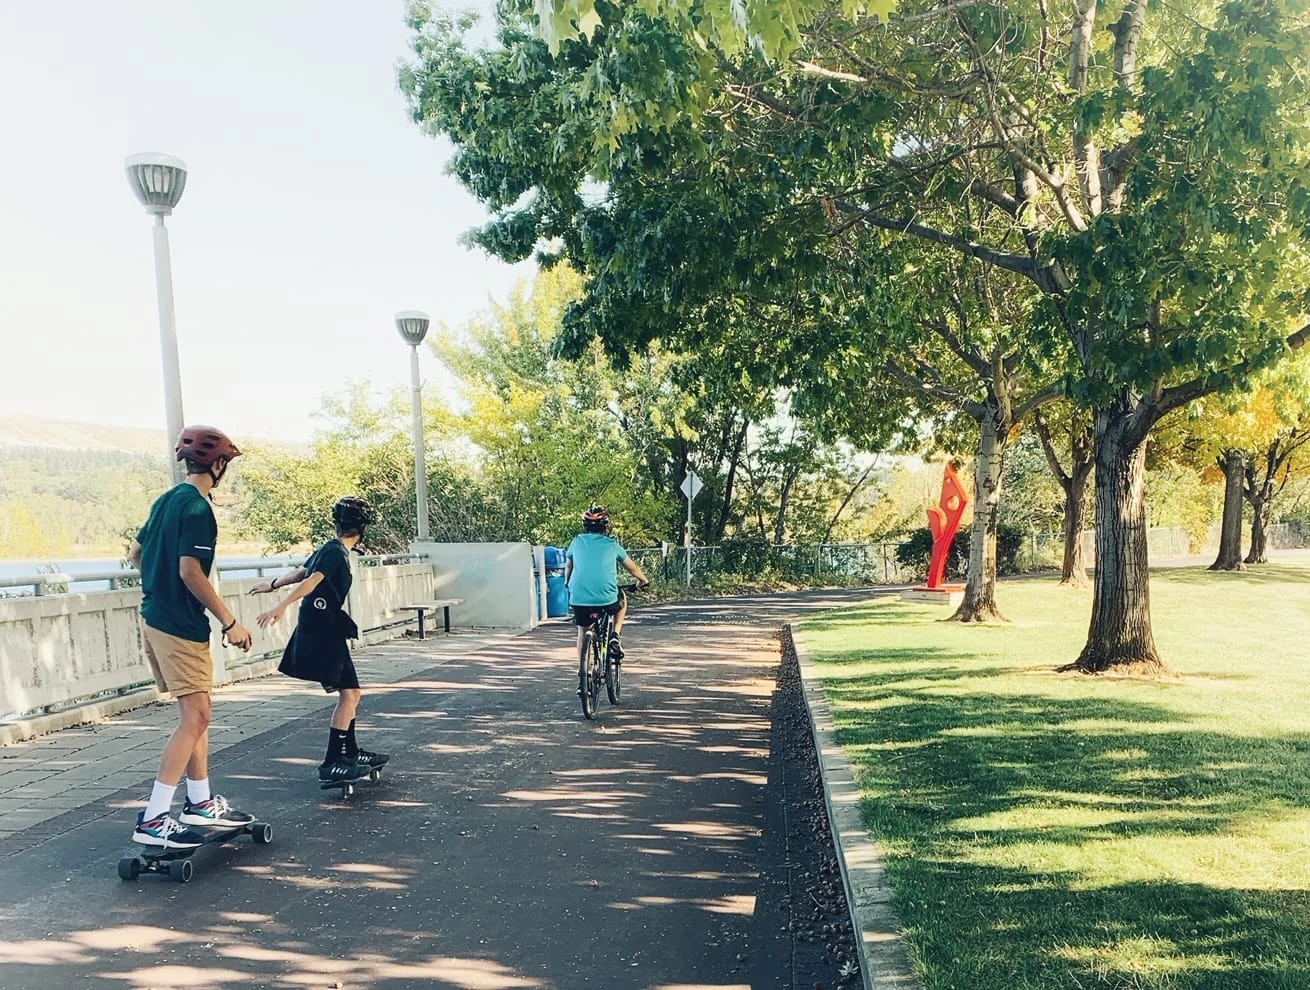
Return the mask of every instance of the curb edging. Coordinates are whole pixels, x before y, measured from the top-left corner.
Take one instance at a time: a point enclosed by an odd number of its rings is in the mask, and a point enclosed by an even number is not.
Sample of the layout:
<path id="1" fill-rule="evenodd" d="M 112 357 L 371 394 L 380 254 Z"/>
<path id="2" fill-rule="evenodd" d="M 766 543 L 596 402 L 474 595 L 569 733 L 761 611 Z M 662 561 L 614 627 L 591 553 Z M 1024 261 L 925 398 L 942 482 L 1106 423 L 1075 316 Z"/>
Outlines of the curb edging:
<path id="1" fill-rule="evenodd" d="M 788 623 L 784 628 L 797 657 L 805 700 L 818 757 L 825 804 L 853 924 L 862 982 L 865 990 L 922 990 L 922 985 L 912 966 L 894 901 L 894 891 L 885 870 L 881 852 L 864 825 L 860 810 L 860 794 L 851 764 L 836 739 L 835 727 L 816 669 L 793 624 Z"/>

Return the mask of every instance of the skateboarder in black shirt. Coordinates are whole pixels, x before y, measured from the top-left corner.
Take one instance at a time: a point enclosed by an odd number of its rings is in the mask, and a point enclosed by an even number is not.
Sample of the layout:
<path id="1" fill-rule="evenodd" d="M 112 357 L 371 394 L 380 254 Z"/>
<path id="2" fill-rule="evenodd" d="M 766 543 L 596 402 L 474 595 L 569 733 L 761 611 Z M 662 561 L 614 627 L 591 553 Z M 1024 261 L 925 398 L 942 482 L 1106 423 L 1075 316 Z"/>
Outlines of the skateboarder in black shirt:
<path id="1" fill-rule="evenodd" d="M 338 536 L 317 548 L 301 568 L 254 587 L 250 594 L 262 594 L 295 584 L 297 590 L 275 607 L 257 616 L 260 628 L 267 628 L 281 619 L 293 603 L 301 602 L 298 624 L 287 645 L 279 670 L 289 676 L 321 683 L 325 691 L 338 693 L 338 700 L 332 716 L 328 748 L 318 776 L 321 782 L 354 780 L 387 763 L 389 756 L 360 749 L 355 739 L 355 716 L 362 692 L 346 640 L 358 638 L 358 629 L 343 607 L 352 582 L 348 552 L 361 544 L 366 527 L 376 519 L 370 504 L 362 498 L 348 496 L 338 499 L 331 511 Z"/>

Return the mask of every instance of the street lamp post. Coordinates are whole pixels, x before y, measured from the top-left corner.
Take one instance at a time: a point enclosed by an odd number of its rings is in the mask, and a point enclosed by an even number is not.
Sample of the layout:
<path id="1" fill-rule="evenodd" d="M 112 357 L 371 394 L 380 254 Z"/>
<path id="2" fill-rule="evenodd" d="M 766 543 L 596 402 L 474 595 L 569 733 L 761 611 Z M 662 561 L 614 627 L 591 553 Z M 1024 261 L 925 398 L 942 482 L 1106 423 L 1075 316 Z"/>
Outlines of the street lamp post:
<path id="1" fill-rule="evenodd" d="M 411 348 L 411 371 L 413 438 L 415 469 L 417 514 L 417 541 L 427 541 L 429 537 L 427 486 L 418 348 L 427 334 L 430 322 L 428 314 L 417 311 L 404 311 L 396 314 L 395 319 L 396 326 L 402 338 Z"/>
<path id="2" fill-rule="evenodd" d="M 126 159 L 125 170 L 130 184 L 147 212 L 154 215 L 154 252 L 166 412 L 168 456 L 174 483 L 184 480 L 183 465 L 174 457 L 174 445 L 183 425 L 183 411 L 168 236 L 164 221 L 180 200 L 186 184 L 187 170 L 184 161 L 171 156 L 155 153 L 136 154 Z"/>

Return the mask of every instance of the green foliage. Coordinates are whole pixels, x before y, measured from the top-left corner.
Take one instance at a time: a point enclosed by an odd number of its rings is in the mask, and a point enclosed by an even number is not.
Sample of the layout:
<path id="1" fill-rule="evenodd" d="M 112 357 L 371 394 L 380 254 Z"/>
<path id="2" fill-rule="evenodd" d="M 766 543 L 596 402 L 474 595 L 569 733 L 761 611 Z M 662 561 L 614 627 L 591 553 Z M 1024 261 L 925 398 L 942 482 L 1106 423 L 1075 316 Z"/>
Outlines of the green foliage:
<path id="1" fill-rule="evenodd" d="M 999 516 L 1001 526 L 1013 527 L 1024 532 L 1036 531 L 1045 534 L 1060 533 L 1063 525 L 1064 507 L 1064 493 L 1049 467 L 1037 436 L 1032 433 L 1024 433 L 1008 448 L 1003 477 L 1003 488 L 1006 494 L 1001 504 Z"/>
<path id="2" fill-rule="evenodd" d="M 166 488 L 170 480 L 162 457 L 121 452 L 29 447 L 0 447 L 0 557 L 33 558 L 61 557 L 81 553 L 122 553 L 127 545 L 115 536 L 129 529 L 133 532 L 145 519 L 152 500 Z"/>
<path id="3" fill-rule="evenodd" d="M 574 357 L 558 353 L 563 314 L 580 289 L 580 279 L 566 266 L 556 266 L 469 324 L 461 339 L 443 334 L 435 349 L 458 380 L 461 406 L 453 411 L 430 401 L 426 411 L 432 537 L 441 540 L 517 540 L 560 545 L 577 532 L 582 511 L 595 502 L 609 507 L 617 536 L 634 547 L 681 541 L 685 504 L 678 488 L 689 465 L 706 483 L 694 507 L 697 544 L 759 531 L 767 540 L 816 542 L 892 521 L 873 499 L 881 480 L 855 451 L 824 443 L 802 424 L 790 419 L 770 391 L 735 379 L 712 360 L 692 359 L 651 344 L 616 364 L 594 342 Z M 414 536 L 412 460 L 400 396 L 377 402 L 359 385 L 325 406 L 327 428 L 308 457 L 255 451 L 243 466 L 245 527 L 280 548 L 316 542 L 329 534 L 328 508 L 340 494 L 358 493 L 373 501 L 382 518 L 369 535 L 374 549 L 399 550 Z"/>
<path id="4" fill-rule="evenodd" d="M 1203 552 L 1208 540 L 1210 526 L 1217 520 L 1222 509 L 1223 492 L 1222 485 L 1206 483 L 1203 471 L 1170 461 L 1147 475 L 1147 523 L 1153 527 L 1177 527 L 1182 529 L 1188 537 L 1190 553 L 1197 554 Z"/>

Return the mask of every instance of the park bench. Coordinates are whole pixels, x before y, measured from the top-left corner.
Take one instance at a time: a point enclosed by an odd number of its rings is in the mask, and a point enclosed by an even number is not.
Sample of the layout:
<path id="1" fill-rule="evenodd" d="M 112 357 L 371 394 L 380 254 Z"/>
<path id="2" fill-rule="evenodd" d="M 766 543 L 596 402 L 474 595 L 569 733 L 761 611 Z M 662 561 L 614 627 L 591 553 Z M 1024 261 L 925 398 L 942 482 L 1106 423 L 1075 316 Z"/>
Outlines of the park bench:
<path id="1" fill-rule="evenodd" d="M 417 613 L 418 629 L 418 636 L 421 640 L 425 638 L 425 617 L 426 613 L 439 609 L 443 610 L 444 622 L 444 630 L 448 635 L 451 631 L 450 620 L 450 610 L 452 606 L 463 604 L 463 599 L 442 599 L 418 604 L 403 605 L 399 607 L 399 611 L 411 611 Z"/>

